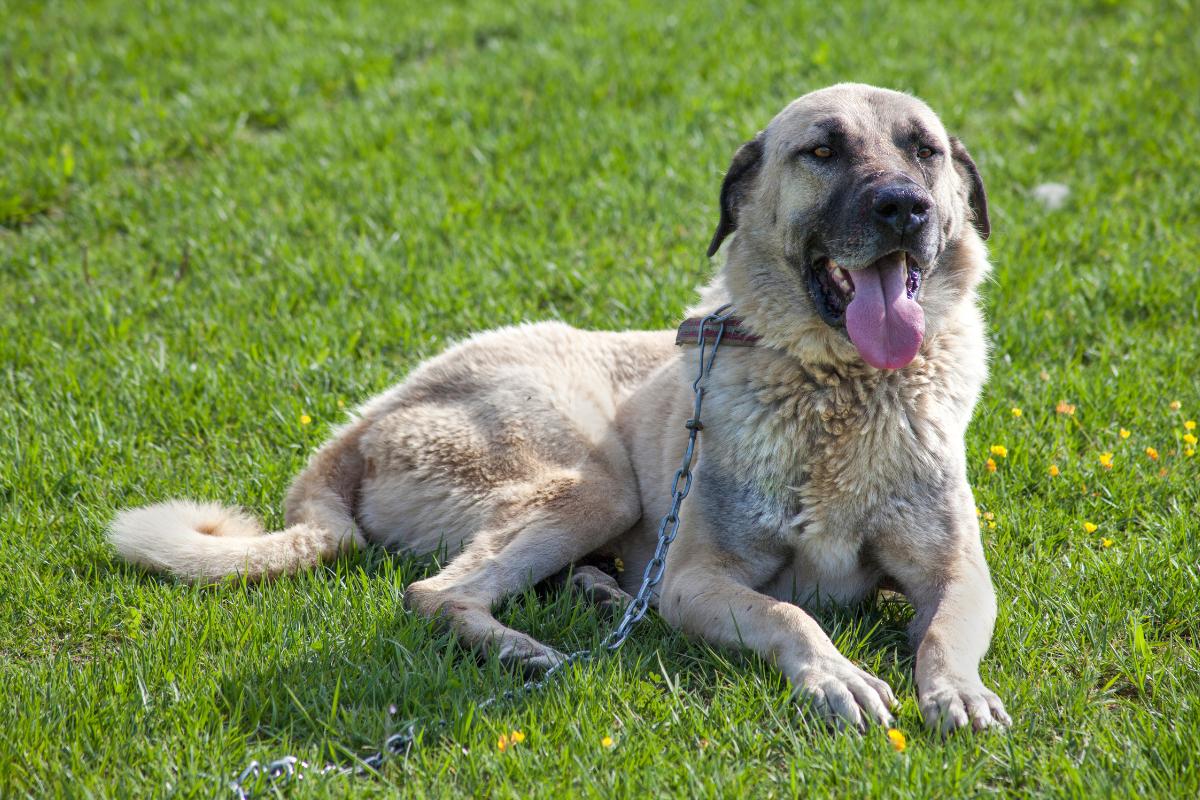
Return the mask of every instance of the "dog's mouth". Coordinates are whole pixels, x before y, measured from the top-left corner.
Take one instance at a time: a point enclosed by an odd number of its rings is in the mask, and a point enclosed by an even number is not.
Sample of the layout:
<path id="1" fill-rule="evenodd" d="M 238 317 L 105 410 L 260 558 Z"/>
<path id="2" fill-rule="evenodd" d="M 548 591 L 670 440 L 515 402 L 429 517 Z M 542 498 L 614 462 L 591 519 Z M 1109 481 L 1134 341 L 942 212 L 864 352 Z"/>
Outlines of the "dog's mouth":
<path id="1" fill-rule="evenodd" d="M 916 299 L 922 284 L 923 271 L 917 260 L 907 251 L 894 251 L 861 268 L 845 269 L 828 256 L 819 256 L 811 262 L 809 269 L 809 287 L 817 311 L 828 324 L 835 327 L 844 326 L 851 341 L 868 364 L 879 369 L 899 369 L 910 363 L 918 351 L 924 335 L 924 313 Z"/>

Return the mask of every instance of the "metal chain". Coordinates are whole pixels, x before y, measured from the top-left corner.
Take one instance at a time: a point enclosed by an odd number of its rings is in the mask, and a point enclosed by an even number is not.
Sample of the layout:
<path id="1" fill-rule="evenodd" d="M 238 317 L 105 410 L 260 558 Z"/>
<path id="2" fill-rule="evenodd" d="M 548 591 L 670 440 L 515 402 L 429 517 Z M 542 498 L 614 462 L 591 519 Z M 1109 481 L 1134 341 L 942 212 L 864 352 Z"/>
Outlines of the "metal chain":
<path id="1" fill-rule="evenodd" d="M 664 574 L 668 549 L 678 534 L 681 505 L 693 486 L 692 466 L 698 435 L 703 426 L 700 421 L 705 379 L 711 371 L 728 321 L 733 313 L 728 303 L 701 320 L 697 337 L 699 369 L 692 386 L 694 397 L 693 416 L 685 422 L 688 439 L 680 467 L 675 473 L 671 490 L 672 504 L 660 522 L 655 552 L 645 567 L 641 584 L 636 595 L 626 608 L 622 618 L 596 650 L 585 649 L 569 653 L 542 674 L 540 678 L 527 681 L 519 687 L 494 694 L 475 705 L 479 711 L 544 688 L 570 665 L 593 660 L 602 651 L 614 652 L 622 646 L 648 611 L 654 591 Z M 267 791 L 280 789 L 295 780 L 302 779 L 309 765 L 291 754 L 263 764 L 253 761 L 229 784 L 237 800 L 252 800 Z M 329 764 L 320 769 L 318 774 L 359 775 L 378 772 L 388 759 L 408 754 L 416 740 L 416 721 L 386 738 L 381 749 L 359 760 L 358 765 L 345 767 Z M 710 325 L 717 326 L 711 349 L 707 350 L 706 334 Z M 427 724 L 426 729 L 442 728 L 449 724 L 444 717 Z"/>

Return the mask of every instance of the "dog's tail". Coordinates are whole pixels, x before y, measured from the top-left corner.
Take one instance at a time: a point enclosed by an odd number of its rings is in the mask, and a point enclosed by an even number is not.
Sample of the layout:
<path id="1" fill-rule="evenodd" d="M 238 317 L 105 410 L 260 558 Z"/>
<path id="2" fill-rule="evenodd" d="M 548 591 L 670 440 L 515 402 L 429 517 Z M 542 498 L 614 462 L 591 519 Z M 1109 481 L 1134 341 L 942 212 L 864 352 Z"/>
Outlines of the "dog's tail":
<path id="1" fill-rule="evenodd" d="M 352 506 L 362 475 L 362 458 L 358 446 L 359 431 L 353 428 L 334 438 L 317 453 L 289 490 L 287 526 L 282 532 L 266 533 L 260 522 L 243 511 L 213 503 L 174 500 L 119 512 L 106 534 L 118 553 L 126 560 L 194 583 L 205 583 L 236 575 L 256 580 L 294 573 L 336 556 L 340 551 L 365 544 L 364 537 L 354 519 Z"/>

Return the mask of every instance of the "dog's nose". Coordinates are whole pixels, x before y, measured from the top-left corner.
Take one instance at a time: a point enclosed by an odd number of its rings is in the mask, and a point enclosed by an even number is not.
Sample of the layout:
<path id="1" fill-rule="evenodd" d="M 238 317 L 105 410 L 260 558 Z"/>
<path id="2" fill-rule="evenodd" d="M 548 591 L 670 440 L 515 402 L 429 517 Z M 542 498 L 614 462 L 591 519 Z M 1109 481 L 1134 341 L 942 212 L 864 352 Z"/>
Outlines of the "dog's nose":
<path id="1" fill-rule="evenodd" d="M 882 188 L 876 193 L 872 207 L 872 213 L 878 224 L 902 237 L 916 233 L 924 226 L 928 219 L 931 203 L 928 194 L 919 187 L 911 184 L 894 184 Z"/>

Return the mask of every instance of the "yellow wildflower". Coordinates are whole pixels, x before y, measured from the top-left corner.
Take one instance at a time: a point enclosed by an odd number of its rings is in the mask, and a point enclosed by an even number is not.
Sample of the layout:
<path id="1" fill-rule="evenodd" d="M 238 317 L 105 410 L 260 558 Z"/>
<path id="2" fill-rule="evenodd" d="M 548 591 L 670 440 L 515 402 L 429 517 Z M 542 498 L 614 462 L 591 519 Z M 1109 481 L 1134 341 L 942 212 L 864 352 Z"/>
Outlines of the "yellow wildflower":
<path id="1" fill-rule="evenodd" d="M 902 752 L 906 749 L 907 744 L 905 735 L 899 730 L 895 728 L 889 728 L 886 735 L 890 744 L 895 751 Z"/>
<path id="2" fill-rule="evenodd" d="M 1182 437 L 1184 442 L 1189 445 L 1193 445 L 1197 444 L 1197 438 L 1195 434 L 1188 433 Z"/>
<path id="3" fill-rule="evenodd" d="M 1048 472 L 1051 477 L 1057 477 L 1060 473 L 1059 467 L 1055 464 L 1051 464 L 1049 467 Z"/>
<path id="4" fill-rule="evenodd" d="M 1195 452 L 1194 448 L 1188 448 L 1184 450 L 1184 455 L 1187 457 L 1192 457 Z"/>
<path id="5" fill-rule="evenodd" d="M 299 421 L 301 425 L 306 426 L 312 422 L 312 418 L 307 414 L 301 414 Z"/>
<path id="6" fill-rule="evenodd" d="M 983 514 L 983 518 L 988 521 L 991 521 L 995 519 L 994 513 L 989 511 Z"/>
<path id="7" fill-rule="evenodd" d="M 1196 422 L 1193 420 L 1186 420 L 1183 424 L 1185 428 L 1189 431 L 1195 430 L 1196 426 Z"/>
<path id="8" fill-rule="evenodd" d="M 1176 400 L 1170 403 L 1169 406 L 1171 410 L 1176 411 L 1180 410 L 1181 406 L 1180 401 Z"/>
<path id="9" fill-rule="evenodd" d="M 988 529 L 995 529 L 997 525 L 997 523 L 993 521 L 989 521 L 987 524 Z"/>
<path id="10" fill-rule="evenodd" d="M 1122 428 L 1119 431 L 1119 435 L 1121 439 L 1128 439 L 1132 433 L 1128 429 Z"/>
<path id="11" fill-rule="evenodd" d="M 613 747 L 614 743 L 613 739 L 609 736 L 605 735 L 601 741 L 601 745 L 606 748 L 610 748 Z"/>
<path id="12" fill-rule="evenodd" d="M 1159 457 L 1158 451 L 1153 447 L 1147 447 L 1145 450 L 1146 455 L 1152 460 L 1157 460 Z"/>
<path id="13" fill-rule="evenodd" d="M 1098 529 L 1097 525 L 1089 521 L 1084 521 L 1083 524 L 1086 533 L 1094 533 Z"/>
<path id="14" fill-rule="evenodd" d="M 1006 447 L 1003 445 L 991 445 L 990 449 L 991 455 L 1003 458 L 1007 457 L 1008 452 Z"/>
<path id="15" fill-rule="evenodd" d="M 1059 414 L 1071 416 L 1075 415 L 1076 407 L 1074 404 L 1070 404 L 1064 400 L 1057 403 L 1055 410 Z"/>
<path id="16" fill-rule="evenodd" d="M 1107 548 L 1111 547 L 1114 542 L 1111 538 L 1101 537 L 1100 543 L 1103 548 Z"/>
<path id="17" fill-rule="evenodd" d="M 344 408 L 345 404 L 344 400 L 339 398 L 336 403 L 339 409 Z"/>
<path id="18" fill-rule="evenodd" d="M 978 506 L 975 506 L 975 511 L 977 518 L 982 516 L 982 512 Z"/>
<path id="19" fill-rule="evenodd" d="M 992 473 L 996 472 L 997 468 L 996 462 L 992 458 L 988 458 L 986 462 L 986 467 L 988 472 Z"/>
<path id="20" fill-rule="evenodd" d="M 1021 418 L 1023 414 L 1022 408 L 1016 407 L 1012 407 L 1011 410 L 1012 416 L 1016 418 Z"/>
<path id="21" fill-rule="evenodd" d="M 1113 469 L 1113 462 L 1114 454 L 1111 452 L 1102 452 L 1099 457 L 1100 464 L 1106 469 Z"/>
<path id="22" fill-rule="evenodd" d="M 508 734 L 502 734 L 497 741 L 497 747 L 500 752 L 504 752 L 508 749 L 525 740 L 525 733 L 515 730 Z"/>

